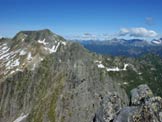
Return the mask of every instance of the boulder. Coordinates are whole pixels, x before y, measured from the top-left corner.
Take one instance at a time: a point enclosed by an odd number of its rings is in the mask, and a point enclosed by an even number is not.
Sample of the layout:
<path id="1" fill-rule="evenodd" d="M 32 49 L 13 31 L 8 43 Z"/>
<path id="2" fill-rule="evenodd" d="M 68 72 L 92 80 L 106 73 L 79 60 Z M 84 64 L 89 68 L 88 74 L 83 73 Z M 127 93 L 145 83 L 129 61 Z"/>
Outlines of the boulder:
<path id="1" fill-rule="evenodd" d="M 141 85 L 136 88 L 132 90 L 131 91 L 131 104 L 136 105 L 140 105 L 141 104 L 148 99 L 153 96 L 153 94 L 149 87 L 145 84 Z"/>

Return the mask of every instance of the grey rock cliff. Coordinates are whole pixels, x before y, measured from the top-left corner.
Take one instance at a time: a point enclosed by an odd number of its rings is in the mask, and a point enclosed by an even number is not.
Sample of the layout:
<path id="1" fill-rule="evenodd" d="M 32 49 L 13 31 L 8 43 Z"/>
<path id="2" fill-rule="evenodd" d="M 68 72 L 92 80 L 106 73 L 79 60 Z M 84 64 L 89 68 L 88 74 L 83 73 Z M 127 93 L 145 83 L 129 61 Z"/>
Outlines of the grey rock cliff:
<path id="1" fill-rule="evenodd" d="M 77 43 L 68 42 L 68 41 L 46 29 L 47 30 L 35 31 L 21 31 L 12 39 L 4 39 L 0 40 L 0 107 L 0 122 L 138 122 L 160 122 L 162 119 L 162 101 L 160 97 L 154 97 L 152 92 L 147 85 L 141 85 L 131 91 L 131 97 L 130 102 L 125 91 L 121 86 L 119 80 L 118 80 L 111 76 L 112 72 L 124 72 L 130 67 L 116 58 L 114 58 L 114 63 L 120 64 L 120 68 L 113 68 L 106 62 L 107 58 L 90 52 Z"/>
<path id="2" fill-rule="evenodd" d="M 15 51 L 14 56 L 9 57 L 4 59 L 2 63 L 4 71 L 3 76 L 0 83 L 0 121 L 3 122 L 71 122 L 89 122 L 93 121 L 97 111 L 101 107 L 101 101 L 104 99 L 109 99 L 112 109 L 116 108 L 117 110 L 108 111 L 108 113 L 115 114 L 121 107 L 128 104 L 128 99 L 126 94 L 124 90 L 110 77 L 106 71 L 98 67 L 98 64 L 95 63 L 95 60 L 102 60 L 103 57 L 91 53 L 85 49 L 80 45 L 76 43 L 67 42 L 62 38 L 46 30 L 36 32 L 30 31 L 21 32 L 10 41 L 12 42 L 3 42 L 0 46 L 9 46 L 4 48 L 9 49 L 6 51 L 2 50 L 5 54 L 9 54 Z M 10 60 L 17 61 L 19 59 L 17 65 L 13 65 L 10 69 L 6 66 L 6 62 Z M 22 52 L 23 56 L 19 55 L 22 49 L 24 44 L 26 45 L 26 50 L 27 54 Z M 120 96 L 119 106 L 117 102 L 114 106 L 113 104 L 115 101 L 115 96 Z M 106 111 L 106 106 L 107 101 L 103 102 L 103 106 Z M 111 115 L 110 117 L 106 116 L 106 118 L 111 119 L 115 116 Z M 22 65 L 25 63 L 26 65 Z"/>

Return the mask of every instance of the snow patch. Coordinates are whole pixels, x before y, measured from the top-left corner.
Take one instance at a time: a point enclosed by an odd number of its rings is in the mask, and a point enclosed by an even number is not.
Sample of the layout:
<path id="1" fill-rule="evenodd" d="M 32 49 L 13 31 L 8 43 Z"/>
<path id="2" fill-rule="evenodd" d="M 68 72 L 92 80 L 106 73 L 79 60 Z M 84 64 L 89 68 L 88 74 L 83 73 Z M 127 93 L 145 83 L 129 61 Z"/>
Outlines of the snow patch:
<path id="1" fill-rule="evenodd" d="M 105 68 L 105 67 L 102 63 L 102 61 L 99 61 L 97 60 L 93 62 L 97 63 L 98 68 Z"/>
<path id="2" fill-rule="evenodd" d="M 1 42 L 0 47 L 1 49 L 3 46 L 7 46 L 7 43 L 3 43 L 3 45 Z"/>
<path id="3" fill-rule="evenodd" d="M 15 72 L 15 71 L 11 71 L 10 74 L 16 73 Z"/>
<path id="4" fill-rule="evenodd" d="M 151 42 L 153 42 L 153 43 L 157 44 L 161 44 L 161 41 L 155 40 Z"/>
<path id="5" fill-rule="evenodd" d="M 10 48 L 4 48 L 6 49 L 1 49 L 0 52 L 0 56 L 1 56 L 8 52 Z"/>
<path id="6" fill-rule="evenodd" d="M 9 47 L 3 47 L 2 50 L 5 50 Z"/>
<path id="7" fill-rule="evenodd" d="M 29 114 L 25 114 L 24 116 L 23 112 L 17 119 L 12 122 L 20 122 L 25 119 L 28 115 Z"/>
<path id="8" fill-rule="evenodd" d="M 130 65 L 128 64 L 124 64 L 124 67 L 125 68 L 121 69 L 117 67 L 111 68 L 105 67 L 102 63 L 102 61 L 97 60 L 93 62 L 97 63 L 98 68 L 104 68 L 109 72 L 113 72 L 126 71 L 128 66 Z"/>
<path id="9" fill-rule="evenodd" d="M 32 60 L 32 55 L 30 51 L 27 56 L 27 60 L 30 61 Z"/>
<path id="10" fill-rule="evenodd" d="M 44 60 L 41 56 L 40 59 L 42 62 Z"/>
<path id="11" fill-rule="evenodd" d="M 5 52 L 0 53 L 0 60 L 3 59 L 4 61 L 11 60 L 12 57 L 13 59 L 16 55 L 16 52 L 17 54 L 20 50 L 8 52 L 10 49 L 11 48 L 7 48 L 7 50 L 3 51 Z"/>
<path id="12" fill-rule="evenodd" d="M 33 65 L 31 69 L 32 71 L 36 68 L 36 64 L 33 64 Z"/>
<path id="13" fill-rule="evenodd" d="M 11 60 L 10 60 L 6 63 L 6 67 L 9 67 L 11 63 Z"/>
<path id="14" fill-rule="evenodd" d="M 25 38 L 24 38 L 20 41 L 24 42 Z"/>
<path id="15" fill-rule="evenodd" d="M 66 42 L 63 41 L 61 42 L 65 47 L 66 43 Z"/>
<path id="16" fill-rule="evenodd" d="M 24 70 L 17 68 L 16 71 L 21 71 L 22 72 Z"/>
<path id="17" fill-rule="evenodd" d="M 60 42 L 57 42 L 59 43 L 55 46 L 54 44 L 52 48 L 48 48 L 46 47 L 44 48 L 50 52 L 48 53 L 52 53 L 57 52 L 58 48 L 60 44 Z"/>
<path id="18" fill-rule="evenodd" d="M 128 66 L 130 65 L 128 64 L 124 64 L 123 72 L 124 71 L 126 71 Z"/>
<path id="19" fill-rule="evenodd" d="M 127 82 L 123 82 L 124 85 L 127 85 L 129 83 Z"/>
<path id="20" fill-rule="evenodd" d="M 4 43 L 3 46 L 6 46 L 7 44 L 8 43 Z"/>
<path id="21" fill-rule="evenodd" d="M 142 75 L 141 71 L 140 73 L 139 71 L 138 75 Z"/>
<path id="22" fill-rule="evenodd" d="M 17 59 L 13 62 L 12 62 L 11 66 L 14 67 L 19 66 L 20 62 L 19 63 L 19 59 Z"/>
<path id="23" fill-rule="evenodd" d="M 0 55 L 0 60 L 4 58 L 9 56 L 10 54 L 11 53 L 8 53 Z"/>
<path id="24" fill-rule="evenodd" d="M 98 64 L 98 66 L 97 64 L 98 68 L 104 68 L 106 67 L 102 64 Z"/>
<path id="25" fill-rule="evenodd" d="M 128 64 L 124 64 L 124 68 L 122 69 L 117 68 L 119 67 L 112 68 L 108 68 L 106 69 L 108 72 L 113 71 L 113 72 L 126 71 L 128 66 L 130 65 Z"/>
<path id="26" fill-rule="evenodd" d="M 56 47 L 55 46 L 54 52 L 57 52 L 58 47 L 60 46 L 60 42 L 59 41 Z"/>
<path id="27" fill-rule="evenodd" d="M 106 69 L 109 73 L 111 71 L 115 72 L 122 71 L 117 67 L 113 68 L 106 68 Z"/>
<path id="28" fill-rule="evenodd" d="M 19 55 L 21 56 L 26 55 L 27 52 L 23 50 L 22 49 Z"/>
<path id="29" fill-rule="evenodd" d="M 45 45 L 49 44 L 46 42 L 45 41 L 46 39 L 43 40 L 38 40 L 38 43 Z"/>
<path id="30" fill-rule="evenodd" d="M 98 60 L 97 60 L 93 62 L 101 64 L 102 62 Z"/>
<path id="31" fill-rule="evenodd" d="M 9 60 L 6 64 L 6 68 L 9 69 L 13 69 L 11 68 L 16 67 L 20 65 L 19 59 L 17 59 L 13 61 L 11 60 Z"/>

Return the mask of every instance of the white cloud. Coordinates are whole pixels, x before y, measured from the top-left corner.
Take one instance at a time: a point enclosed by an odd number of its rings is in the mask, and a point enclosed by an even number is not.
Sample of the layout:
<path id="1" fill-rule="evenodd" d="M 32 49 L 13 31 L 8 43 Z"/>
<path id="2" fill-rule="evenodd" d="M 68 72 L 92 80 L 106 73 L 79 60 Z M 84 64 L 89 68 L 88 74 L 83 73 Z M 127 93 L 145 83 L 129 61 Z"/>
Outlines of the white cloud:
<path id="1" fill-rule="evenodd" d="M 112 35 L 108 34 L 97 34 L 87 33 L 83 33 L 85 34 L 78 35 L 66 36 L 65 38 L 72 40 L 77 40 L 75 39 L 80 40 L 105 40 L 110 39 L 110 36 Z"/>
<path id="2" fill-rule="evenodd" d="M 159 34 L 158 33 L 152 30 L 148 30 L 145 28 L 141 27 L 139 28 L 131 28 L 129 29 L 125 28 L 121 29 L 118 35 L 120 36 L 124 36 L 137 37 L 155 37 Z"/>
<path id="3" fill-rule="evenodd" d="M 65 37 L 66 39 L 75 40 L 109 40 L 111 39 L 120 37 L 128 39 L 131 38 L 156 38 L 161 35 L 156 32 L 155 31 L 146 29 L 146 28 L 141 27 L 139 28 L 124 28 L 120 29 L 120 31 L 116 33 L 111 34 L 107 33 L 99 34 L 95 34 L 87 32 L 79 35 L 73 35 L 69 36 L 71 35 Z"/>

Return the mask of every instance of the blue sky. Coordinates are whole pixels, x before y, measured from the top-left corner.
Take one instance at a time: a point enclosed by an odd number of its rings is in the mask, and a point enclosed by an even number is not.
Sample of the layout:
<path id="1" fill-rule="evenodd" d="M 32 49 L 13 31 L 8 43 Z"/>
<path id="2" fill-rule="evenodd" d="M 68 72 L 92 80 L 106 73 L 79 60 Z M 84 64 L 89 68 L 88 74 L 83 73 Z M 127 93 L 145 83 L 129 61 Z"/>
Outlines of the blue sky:
<path id="1" fill-rule="evenodd" d="M 65 37 L 72 38 L 92 37 L 97 38 L 101 38 L 106 35 L 106 37 L 113 37 L 118 36 L 123 34 L 123 29 L 127 30 L 123 36 L 134 38 L 136 37 L 141 38 L 149 38 L 160 37 L 162 30 L 162 1 L 158 0 L 97 0 L 0 0 L 0 36 L 11 37 L 15 35 L 18 31 L 23 30 L 37 30 L 47 28 L 51 29 L 52 31 Z M 151 31 L 156 32 L 149 36 Z"/>

